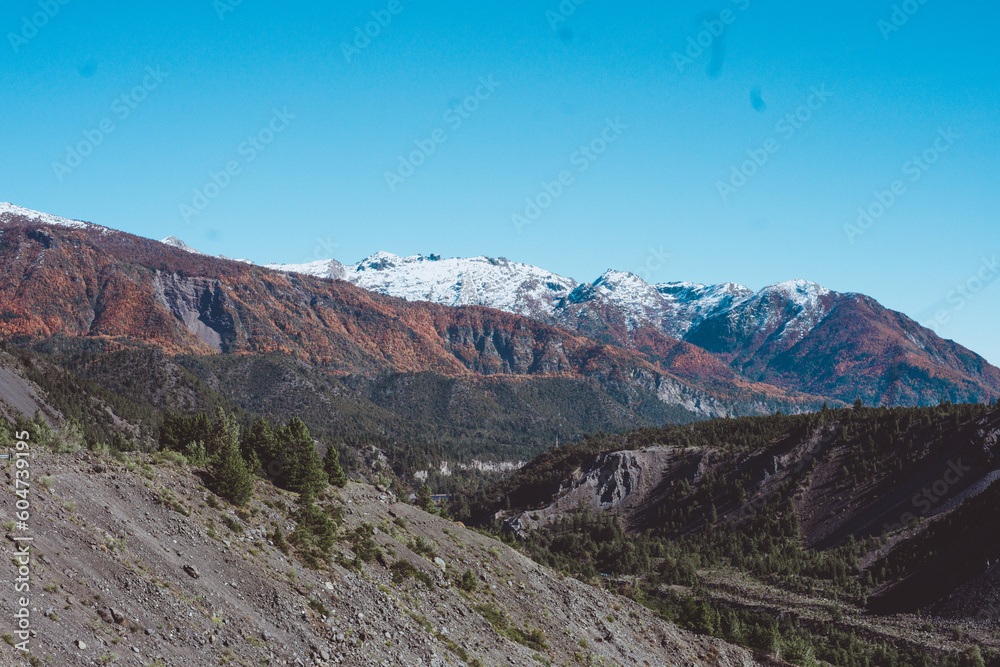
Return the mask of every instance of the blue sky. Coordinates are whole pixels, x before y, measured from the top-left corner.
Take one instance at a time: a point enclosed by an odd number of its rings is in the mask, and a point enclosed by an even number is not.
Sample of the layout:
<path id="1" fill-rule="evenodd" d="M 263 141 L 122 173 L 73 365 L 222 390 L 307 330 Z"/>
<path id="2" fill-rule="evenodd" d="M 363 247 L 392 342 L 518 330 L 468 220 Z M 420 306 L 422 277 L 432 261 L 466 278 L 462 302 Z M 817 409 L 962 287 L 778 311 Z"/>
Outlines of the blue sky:
<path id="1" fill-rule="evenodd" d="M 947 3 L 937 0 L 894 2 L 782 3 L 751 0 L 670 3 L 542 2 L 433 3 L 419 0 L 296 4 L 292 9 L 258 1 L 210 0 L 123 4 L 112 9 L 78 0 L 10 0 L 0 13 L 4 136 L 0 200 L 158 238 L 172 234 L 207 252 L 268 262 L 334 257 L 350 263 L 377 251 L 504 256 L 588 281 L 608 268 L 648 272 L 650 280 L 737 281 L 753 287 L 804 277 L 836 290 L 865 292 L 1000 363 L 1000 269 L 991 267 L 1000 248 L 996 211 L 1000 210 L 1000 51 L 993 33 L 1000 11 L 995 2 Z"/>

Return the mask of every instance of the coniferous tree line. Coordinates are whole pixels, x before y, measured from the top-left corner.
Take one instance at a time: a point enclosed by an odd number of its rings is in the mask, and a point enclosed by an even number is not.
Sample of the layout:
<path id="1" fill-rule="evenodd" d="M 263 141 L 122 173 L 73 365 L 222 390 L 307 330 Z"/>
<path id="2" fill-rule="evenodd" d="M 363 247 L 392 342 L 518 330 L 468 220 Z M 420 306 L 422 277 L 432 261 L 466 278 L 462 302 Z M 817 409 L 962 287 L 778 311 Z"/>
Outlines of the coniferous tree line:
<path id="1" fill-rule="evenodd" d="M 975 569 L 1000 557 L 995 545 L 999 491 L 992 487 L 885 559 L 862 568 L 862 558 L 884 545 L 884 536 L 850 537 L 838 547 L 820 550 L 805 547 L 794 502 L 802 478 L 809 475 L 823 456 L 821 451 L 747 514 L 731 513 L 754 497 L 753 481 L 736 466 L 703 472 L 695 485 L 682 479 L 658 505 L 654 519 L 645 518 L 642 530 L 627 531 L 617 515 L 584 508 L 521 535 L 519 546 L 535 560 L 588 582 L 615 581 L 615 586 L 672 621 L 694 631 L 772 653 L 795 665 L 938 667 L 982 667 L 986 661 L 977 646 L 933 654 L 917 644 L 876 639 L 854 631 L 837 618 L 838 599 L 865 607 L 870 593 L 881 584 L 898 580 L 954 551 L 959 563 L 972 553 Z M 784 445 L 802 442 L 818 430 L 833 436 L 831 449 L 846 461 L 836 483 L 849 488 L 888 477 L 958 441 L 974 442 L 986 416 L 995 422 L 1000 409 L 995 403 L 958 405 L 945 401 L 931 408 L 869 408 L 858 402 L 850 409 L 826 409 L 816 414 L 720 420 L 686 426 L 651 429 L 621 436 L 592 437 L 548 452 L 511 478 L 479 494 L 465 516 L 490 516 L 498 510 L 529 511 L 546 506 L 573 472 L 602 454 L 657 445 L 706 448 L 732 454 L 732 461 L 746 461 L 745 453 L 784 451 Z M 831 620 L 819 622 L 775 619 L 768 611 L 734 607 L 711 593 L 704 580 L 704 571 L 737 571 L 778 589 L 831 601 Z M 502 538 L 511 539 L 497 522 L 491 528 Z"/>
<path id="2" fill-rule="evenodd" d="M 469 510 L 455 513 L 458 519 L 480 523 L 500 509 L 529 510 L 545 506 L 553 500 L 562 482 L 578 467 L 597 456 L 617 451 L 637 450 L 653 446 L 720 450 L 724 452 L 754 452 L 785 443 L 799 443 L 821 426 L 837 424 L 839 442 L 850 442 L 854 453 L 845 474 L 849 481 L 861 481 L 877 470 L 887 452 L 901 442 L 924 443 L 924 448 L 936 438 L 947 438 L 956 429 L 992 412 L 1000 412 L 1000 404 L 954 404 L 943 400 L 939 406 L 922 408 L 865 407 L 859 402 L 852 408 L 823 410 L 815 413 L 796 415 L 777 414 L 763 417 L 724 418 L 684 425 L 674 425 L 619 434 L 595 434 L 562 446 L 551 448 L 511 476 L 465 498 Z M 923 455 L 914 445 L 910 449 L 911 461 Z M 907 460 L 895 458 L 890 464 L 898 470 Z M 735 480 L 726 480 L 729 486 L 735 486 Z"/>
<path id="3" fill-rule="evenodd" d="M 347 478 L 339 462 L 339 453 L 335 446 L 328 446 L 324 459 L 319 456 L 316 444 L 303 421 L 296 416 L 274 429 L 267 418 L 257 419 L 249 429 L 241 429 L 236 416 L 218 408 L 213 421 L 205 414 L 185 416 L 170 413 L 165 417 L 160 433 L 160 445 L 164 449 L 180 453 L 192 464 L 212 467 L 217 490 L 220 494 L 236 504 L 244 504 L 249 498 L 254 477 L 268 479 L 278 487 L 307 496 L 314 496 L 331 484 L 340 487 L 346 486 Z"/>

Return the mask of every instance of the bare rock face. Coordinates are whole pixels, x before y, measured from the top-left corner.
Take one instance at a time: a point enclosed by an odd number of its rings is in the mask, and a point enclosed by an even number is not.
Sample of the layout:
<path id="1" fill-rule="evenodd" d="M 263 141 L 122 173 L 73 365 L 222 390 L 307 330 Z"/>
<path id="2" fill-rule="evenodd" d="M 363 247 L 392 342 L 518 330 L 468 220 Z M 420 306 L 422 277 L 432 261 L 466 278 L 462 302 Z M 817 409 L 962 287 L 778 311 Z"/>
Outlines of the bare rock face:
<path id="1" fill-rule="evenodd" d="M 31 527 L 37 544 L 45 544 L 44 557 L 33 563 L 32 606 L 40 610 L 32 619 L 31 651 L 42 663 L 70 667 L 109 662 L 199 667 L 206 664 L 367 665 L 513 665 L 537 664 L 536 655 L 554 664 L 573 664 L 579 655 L 589 664 L 749 667 L 760 664 L 748 651 L 678 629 L 632 601 L 571 579 L 564 579 L 499 542 L 401 502 L 385 490 L 353 483 L 328 502 L 342 509 L 344 520 L 333 554 L 345 563 L 355 558 L 349 534 L 366 524 L 383 556 L 354 569 L 328 562 L 313 570 L 269 543 L 275 524 L 288 536 L 294 531 L 294 496 L 258 482 L 257 496 L 239 519 L 204 502 L 206 491 L 197 476 L 172 464 L 155 464 L 141 453 L 124 462 L 87 453 L 58 456 L 39 451 L 32 463 L 34 472 L 52 477 L 52 484 L 34 495 Z M 602 481 L 606 489 L 624 488 L 644 476 L 623 457 L 620 476 Z M 497 628 L 498 621 L 533 633 L 534 645 L 519 644 Z M 25 664 L 25 657 L 0 641 L 0 666 Z M 470 570 L 478 583 L 474 593 L 461 590 L 457 583 Z M 0 514 L 12 511 L 16 496 L 0 493 Z M 0 615 L 12 617 L 13 596 L 0 596 Z M 0 539 L 0 558 L 11 559 L 14 543 Z M 11 484 L 10 470 L 0 468 L 0 479 Z M 417 539 L 434 550 L 409 548 Z M 418 572 L 419 576 L 398 576 L 397 572 Z"/>
<path id="2" fill-rule="evenodd" d="M 967 620 L 971 619 L 986 624 L 995 624 L 1000 618 L 1000 558 L 993 560 L 987 560 L 985 564 L 985 572 L 957 589 L 933 608 L 934 613 L 946 618 Z"/>
<path id="3" fill-rule="evenodd" d="M 641 520 L 642 510 L 651 504 L 680 479 L 696 479 L 708 463 L 709 453 L 668 446 L 656 446 L 643 449 L 612 452 L 597 456 L 583 468 L 579 469 L 563 485 L 552 505 L 535 511 L 524 512 L 512 518 L 506 525 L 516 534 L 540 525 L 545 525 L 582 507 L 597 511 L 610 511 L 620 513 L 627 525 Z"/>
<path id="4" fill-rule="evenodd" d="M 642 463 L 634 452 L 615 452 L 605 456 L 599 469 L 591 473 L 588 477 L 595 477 L 595 485 L 601 508 L 606 510 L 615 508 L 628 499 L 641 482 L 643 473 Z"/>
<path id="5" fill-rule="evenodd" d="M 235 335 L 233 319 L 225 310 L 225 295 L 218 281 L 201 278 L 193 278 L 170 274 L 158 273 L 154 279 L 154 289 L 157 300 L 178 318 L 187 329 L 210 347 L 219 352 L 224 351 Z"/>
<path id="6" fill-rule="evenodd" d="M 56 413 L 42 397 L 42 393 L 40 389 L 14 370 L 18 365 L 14 358 L 6 353 L 0 353 L 0 413 L 11 420 L 18 415 L 34 415 L 39 409 L 52 414 Z"/>

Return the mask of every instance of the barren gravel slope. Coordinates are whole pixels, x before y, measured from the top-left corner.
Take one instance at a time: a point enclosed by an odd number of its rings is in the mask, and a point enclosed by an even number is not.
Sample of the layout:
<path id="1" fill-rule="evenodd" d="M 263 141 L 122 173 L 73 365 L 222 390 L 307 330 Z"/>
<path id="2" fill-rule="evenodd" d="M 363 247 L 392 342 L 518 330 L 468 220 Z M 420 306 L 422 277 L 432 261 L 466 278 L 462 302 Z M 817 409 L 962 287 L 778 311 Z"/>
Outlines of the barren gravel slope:
<path id="1" fill-rule="evenodd" d="M 333 564 L 326 572 L 308 569 L 270 545 L 262 533 L 278 523 L 287 535 L 294 526 L 278 502 L 292 506 L 295 498 L 262 482 L 245 521 L 224 505 L 214 510 L 199 477 L 185 469 L 138 455 L 124 462 L 88 453 L 58 456 L 38 451 L 32 461 L 32 515 L 28 534 L 35 538 L 31 603 L 34 655 L 51 665 L 335 665 L 461 665 L 531 665 L 543 659 L 558 665 L 571 663 L 619 665 L 748 666 L 759 664 L 749 653 L 716 640 L 696 637 L 664 622 L 631 601 L 557 575 L 491 539 L 400 502 L 374 487 L 352 483 L 342 494 L 346 530 L 367 522 L 379 527 L 375 537 L 389 564 L 405 558 L 427 575 L 394 584 L 389 570 L 375 560 L 356 572 Z M 513 625 L 542 632 L 548 648 L 533 650 L 496 632 L 483 610 L 501 610 Z M 0 494 L 0 518 L 10 520 L 14 511 L 12 467 L 0 468 L 6 493 Z M 433 544 L 444 567 L 404 546 L 418 535 Z M 12 529 L 0 543 L 8 579 L 14 580 Z M 26 657 L 0 641 L 0 665 L 29 664 Z M 479 577 L 478 590 L 470 595 L 453 583 L 469 568 Z M 15 609 L 10 585 L 0 597 L 0 617 L 11 619 Z M 346 540 L 334 547 L 350 560 L 354 554 Z M 239 534 L 223 525 L 224 514 L 242 528 Z M 0 620 L 0 634 L 10 633 L 10 620 Z"/>

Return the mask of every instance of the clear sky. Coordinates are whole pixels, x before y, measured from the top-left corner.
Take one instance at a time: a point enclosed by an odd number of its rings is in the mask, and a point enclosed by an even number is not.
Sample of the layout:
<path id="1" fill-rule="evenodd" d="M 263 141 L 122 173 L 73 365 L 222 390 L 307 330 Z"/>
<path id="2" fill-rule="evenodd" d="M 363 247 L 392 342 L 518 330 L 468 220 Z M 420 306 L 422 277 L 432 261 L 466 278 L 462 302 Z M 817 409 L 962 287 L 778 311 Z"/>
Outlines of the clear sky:
<path id="1" fill-rule="evenodd" d="M 172 234 L 209 253 L 280 263 L 330 257 L 353 263 L 375 251 L 503 256 L 590 281 L 608 268 L 646 272 L 650 280 L 735 281 L 754 287 L 804 277 L 836 290 L 865 292 L 1000 363 L 1000 267 L 991 266 L 1000 249 L 1000 45 L 995 38 L 1000 9 L 995 1 L 906 0 L 878 0 L 802 3 L 749 0 L 706 2 L 433 2 L 429 0 L 278 3 L 255 0 L 179 0 L 168 3 L 88 3 L 81 0 L 8 0 L 0 11 L 3 145 L 0 163 L 0 200 L 157 238 Z M 874 215 L 857 224 L 862 207 Z"/>

